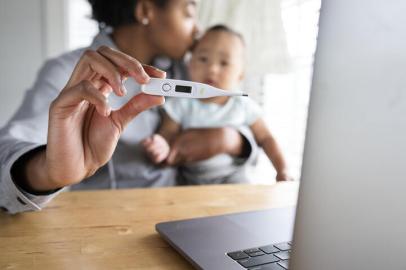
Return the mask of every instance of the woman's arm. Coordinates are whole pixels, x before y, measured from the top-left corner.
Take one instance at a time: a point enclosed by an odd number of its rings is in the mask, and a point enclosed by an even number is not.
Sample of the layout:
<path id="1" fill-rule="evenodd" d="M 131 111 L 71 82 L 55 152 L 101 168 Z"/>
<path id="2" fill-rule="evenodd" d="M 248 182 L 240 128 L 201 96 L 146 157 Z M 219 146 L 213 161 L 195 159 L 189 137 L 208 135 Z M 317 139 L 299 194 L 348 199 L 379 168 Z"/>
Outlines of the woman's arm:
<path id="1" fill-rule="evenodd" d="M 170 144 L 172 143 L 176 136 L 180 133 L 181 129 L 181 125 L 173 120 L 166 112 L 163 112 L 162 121 L 161 125 L 158 131 L 158 135 L 159 134 L 165 138 L 168 142 Z"/>
<path id="2" fill-rule="evenodd" d="M 276 180 L 279 181 L 288 180 L 292 180 L 288 173 L 287 166 L 281 150 L 278 144 L 263 120 L 260 118 L 253 123 L 250 127 L 252 131 L 259 146 L 263 148 L 268 157 L 271 161 L 277 173 Z"/>
<path id="3" fill-rule="evenodd" d="M 172 165 L 176 165 L 203 160 L 207 159 L 216 155 L 223 153 L 238 157 L 248 158 L 253 151 L 254 145 L 235 128 L 227 127 L 222 128 L 190 129 L 185 131 L 175 138 L 171 146 L 171 151 L 167 159 L 168 164 Z"/>
<path id="4" fill-rule="evenodd" d="M 131 98 L 129 102 L 117 111 L 112 111 L 107 102 L 106 95 L 113 91 L 119 96 L 125 95 L 125 90 L 122 84 L 123 78 L 131 76 L 140 83 L 146 83 L 149 79 L 149 75 L 157 77 L 165 77 L 164 73 L 148 66 L 143 66 L 135 59 L 115 50 L 102 46 L 96 51 L 89 50 L 84 53 L 77 64 L 67 84 L 50 106 L 49 113 L 47 144 L 46 150 L 39 152 L 26 162 L 26 177 L 24 181 L 30 189 L 41 192 L 58 188 L 77 183 L 90 176 L 109 160 L 126 125 L 141 112 L 153 106 L 162 104 L 164 100 L 160 97 L 149 96 L 141 94 Z"/>

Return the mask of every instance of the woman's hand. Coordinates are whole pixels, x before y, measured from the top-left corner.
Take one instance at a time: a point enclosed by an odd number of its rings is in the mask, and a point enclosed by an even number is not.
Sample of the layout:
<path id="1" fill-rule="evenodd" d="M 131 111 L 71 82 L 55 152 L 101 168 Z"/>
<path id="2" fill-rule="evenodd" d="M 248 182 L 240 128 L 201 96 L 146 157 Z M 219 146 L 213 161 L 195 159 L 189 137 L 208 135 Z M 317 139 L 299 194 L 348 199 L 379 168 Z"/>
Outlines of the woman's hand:
<path id="1" fill-rule="evenodd" d="M 112 91 L 119 96 L 125 95 L 126 91 L 122 83 L 127 77 L 132 77 L 140 84 L 147 83 L 150 77 L 165 77 L 165 73 L 152 67 L 140 64 L 137 60 L 118 51 L 102 46 L 96 51 L 89 50 L 84 53 L 77 64 L 67 84 L 50 106 L 47 147 L 45 152 L 28 162 L 27 175 L 27 181 L 32 189 L 40 191 L 53 189 L 77 183 L 92 175 L 111 158 L 121 134 L 128 123 L 141 112 L 155 106 L 163 104 L 165 98 L 140 94 L 134 97 L 120 109 L 112 112 L 106 98 Z"/>
<path id="2" fill-rule="evenodd" d="M 175 139 L 171 145 L 171 150 L 166 161 L 168 165 L 174 166 L 207 159 L 219 154 L 225 153 L 234 156 L 239 156 L 243 151 L 243 145 L 244 141 L 240 133 L 236 129 L 228 127 L 222 128 L 196 129 L 187 130 L 183 132 Z"/>

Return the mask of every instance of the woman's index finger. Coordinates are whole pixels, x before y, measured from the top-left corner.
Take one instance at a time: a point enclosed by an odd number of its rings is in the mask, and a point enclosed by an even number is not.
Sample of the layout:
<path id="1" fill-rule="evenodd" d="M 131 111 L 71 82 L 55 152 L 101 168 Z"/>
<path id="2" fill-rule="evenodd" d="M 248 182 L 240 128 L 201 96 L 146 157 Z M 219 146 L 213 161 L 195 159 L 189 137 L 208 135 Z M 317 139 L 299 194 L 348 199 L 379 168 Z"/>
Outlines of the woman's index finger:
<path id="1" fill-rule="evenodd" d="M 128 55 L 121 52 L 113 49 L 106 46 L 100 46 L 97 51 L 105 57 L 109 59 L 110 61 L 121 69 L 125 71 L 128 75 L 134 78 L 138 83 L 143 84 L 148 82 L 150 78 L 144 69 L 141 63 L 137 60 Z"/>

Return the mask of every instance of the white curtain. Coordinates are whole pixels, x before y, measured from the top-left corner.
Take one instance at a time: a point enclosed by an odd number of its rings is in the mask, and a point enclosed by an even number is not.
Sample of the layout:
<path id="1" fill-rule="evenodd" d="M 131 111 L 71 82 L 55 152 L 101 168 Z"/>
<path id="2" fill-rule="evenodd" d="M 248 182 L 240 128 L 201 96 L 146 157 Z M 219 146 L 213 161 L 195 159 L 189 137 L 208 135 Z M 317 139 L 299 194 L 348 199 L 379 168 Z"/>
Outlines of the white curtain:
<path id="1" fill-rule="evenodd" d="M 281 11 L 281 0 L 202 0 L 199 4 L 199 22 L 204 29 L 216 24 L 224 24 L 239 32 L 243 35 L 247 45 L 247 59 L 246 74 L 249 76 L 253 75 L 257 76 L 272 73 L 287 73 L 290 69 L 291 63 L 287 47 L 286 36 L 282 20 Z"/>
<path id="2" fill-rule="evenodd" d="M 242 87 L 253 99 L 263 107 L 263 118 L 281 146 L 294 177 L 299 180 L 302 160 L 302 156 L 311 78 L 313 57 L 316 43 L 318 16 L 320 5 L 320 0 L 200 0 L 199 20 L 204 28 L 219 23 L 224 23 L 244 35 L 248 46 L 247 71 Z M 266 155 L 260 154 L 256 168 L 250 173 L 254 182 L 267 183 L 276 174 Z"/>

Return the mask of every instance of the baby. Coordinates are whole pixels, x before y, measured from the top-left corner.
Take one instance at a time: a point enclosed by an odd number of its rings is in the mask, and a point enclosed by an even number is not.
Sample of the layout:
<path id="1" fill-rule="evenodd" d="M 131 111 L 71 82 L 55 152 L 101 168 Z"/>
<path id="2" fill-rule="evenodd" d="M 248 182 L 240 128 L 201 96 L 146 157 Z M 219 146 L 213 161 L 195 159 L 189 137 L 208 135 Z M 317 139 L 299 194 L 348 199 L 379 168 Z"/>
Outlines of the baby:
<path id="1" fill-rule="evenodd" d="M 228 126 L 235 127 L 248 126 L 252 132 L 258 145 L 262 147 L 277 171 L 276 181 L 290 180 L 284 158 L 278 145 L 265 123 L 260 117 L 260 107 L 247 97 L 215 97 L 205 99 L 182 99 L 176 98 L 168 99 L 164 107 L 164 115 L 158 133 L 142 142 L 146 152 L 151 161 L 157 164 L 164 163 L 170 152 L 170 146 L 176 136 L 183 130 L 195 128 L 214 128 Z M 224 90 L 235 88 L 243 78 L 244 68 L 244 58 L 245 42 L 240 34 L 223 25 L 218 25 L 208 29 L 195 46 L 188 66 L 189 76 L 192 81 L 205 83 Z M 245 172 L 240 164 L 229 155 L 221 154 L 207 160 L 186 165 L 180 168 L 180 174 L 183 181 L 187 184 L 210 184 L 247 182 Z"/>

